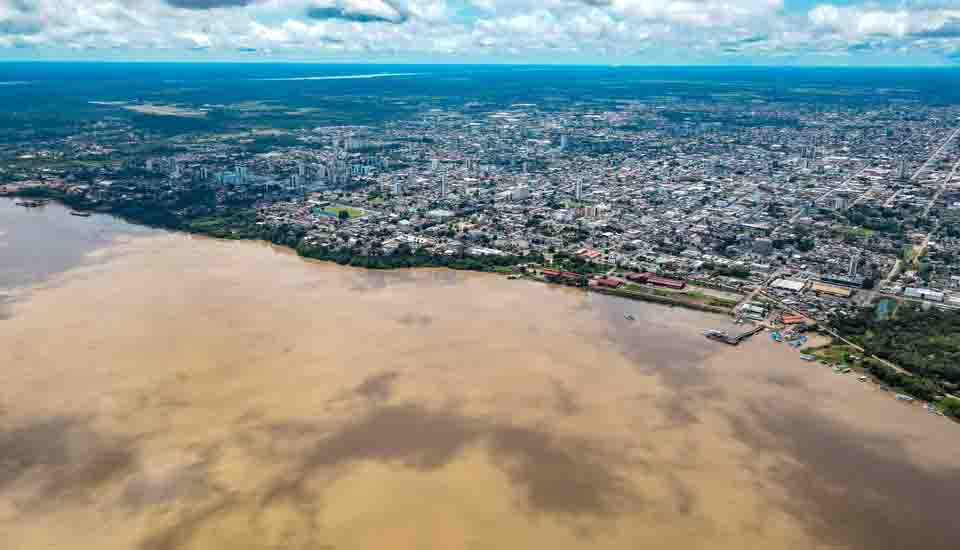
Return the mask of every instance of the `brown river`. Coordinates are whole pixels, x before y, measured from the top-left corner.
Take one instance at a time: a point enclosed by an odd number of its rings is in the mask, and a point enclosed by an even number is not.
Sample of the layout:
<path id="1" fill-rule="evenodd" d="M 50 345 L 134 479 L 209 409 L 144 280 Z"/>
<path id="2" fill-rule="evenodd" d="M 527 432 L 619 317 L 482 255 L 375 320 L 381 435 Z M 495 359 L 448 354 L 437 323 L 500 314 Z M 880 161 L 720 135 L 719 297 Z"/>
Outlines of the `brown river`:
<path id="1" fill-rule="evenodd" d="M 73 217 L 57 204 L 28 210 L 0 198 L 0 546 L 4 550 L 60 549 L 133 550 L 216 549 L 352 550 L 373 549 L 867 549 L 960 549 L 960 426 L 896 400 L 875 386 L 801 361 L 796 351 L 761 334 L 737 349 L 708 341 L 699 332 L 729 322 L 722 317 L 489 275 L 438 270 L 366 271 L 313 262 L 261 243 L 220 241 L 134 227 L 107 216 Z"/>

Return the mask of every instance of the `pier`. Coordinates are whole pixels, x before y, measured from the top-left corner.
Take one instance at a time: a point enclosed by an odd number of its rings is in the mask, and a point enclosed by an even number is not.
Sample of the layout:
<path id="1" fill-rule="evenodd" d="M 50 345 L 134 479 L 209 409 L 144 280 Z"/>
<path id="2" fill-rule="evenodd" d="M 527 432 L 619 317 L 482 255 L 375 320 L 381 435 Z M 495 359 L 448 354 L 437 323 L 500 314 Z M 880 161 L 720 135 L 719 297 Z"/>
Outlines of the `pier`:
<path id="1" fill-rule="evenodd" d="M 731 345 L 737 345 L 746 339 L 764 330 L 764 327 L 760 326 L 756 326 L 737 335 L 732 335 L 724 331 L 714 330 L 705 331 L 704 334 L 707 338 L 725 343 Z"/>

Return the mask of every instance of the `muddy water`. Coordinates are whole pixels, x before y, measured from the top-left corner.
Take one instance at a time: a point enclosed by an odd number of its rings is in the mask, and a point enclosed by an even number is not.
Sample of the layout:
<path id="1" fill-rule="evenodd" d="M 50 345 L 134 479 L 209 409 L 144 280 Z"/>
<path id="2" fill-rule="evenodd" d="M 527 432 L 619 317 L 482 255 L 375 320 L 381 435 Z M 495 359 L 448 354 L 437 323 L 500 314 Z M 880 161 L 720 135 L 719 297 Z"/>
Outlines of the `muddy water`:
<path id="1" fill-rule="evenodd" d="M 0 326 L 0 548 L 165 549 L 242 549 L 765 548 L 958 548 L 960 526 L 949 517 L 960 493 L 958 426 L 895 401 L 885 392 L 799 361 L 796 352 L 761 337 L 735 349 L 706 341 L 698 331 L 725 322 L 717 317 L 485 275 L 438 271 L 368 272 L 312 262 L 262 244 L 225 242 L 120 227 L 63 261 L 35 269 L 37 284 L 0 280 L 19 294 Z M 26 252 L 18 228 L 27 212 L 13 211 L 0 218 L 1 258 L 30 264 L 50 259 Z M 90 230 L 116 220 L 81 218 Z M 33 248 L 49 242 L 30 231 Z"/>

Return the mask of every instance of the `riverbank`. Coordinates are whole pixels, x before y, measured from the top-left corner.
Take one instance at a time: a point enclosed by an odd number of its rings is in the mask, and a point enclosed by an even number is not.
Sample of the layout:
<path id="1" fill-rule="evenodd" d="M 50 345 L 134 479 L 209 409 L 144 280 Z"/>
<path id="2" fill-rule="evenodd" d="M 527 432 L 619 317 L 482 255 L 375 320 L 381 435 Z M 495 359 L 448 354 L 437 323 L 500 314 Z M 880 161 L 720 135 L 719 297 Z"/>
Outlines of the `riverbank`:
<path id="1" fill-rule="evenodd" d="M 728 315 L 732 313 L 732 308 L 715 306 L 679 298 L 673 298 L 668 295 L 663 294 L 659 294 L 652 292 L 623 289 L 616 289 L 593 286 L 588 286 L 587 289 L 594 292 L 634 300 L 638 300 L 665 305 L 672 307 L 681 307 L 699 311 Z"/>
<path id="2" fill-rule="evenodd" d="M 231 240 L 259 240 L 290 248 L 302 257 L 369 269 L 444 268 L 459 270 L 494 272 L 499 268 L 514 266 L 524 263 L 542 261 L 540 256 L 476 256 L 463 254 L 447 255 L 428 254 L 400 247 L 396 253 L 383 255 L 365 255 L 348 247 L 332 248 L 313 246 L 305 236 L 305 230 L 300 227 L 272 228 L 258 223 L 256 211 L 248 206 L 217 214 L 188 214 L 183 211 L 175 212 L 165 208 L 132 204 L 93 203 L 80 197 L 42 187 L 29 187 L 4 196 L 12 197 L 54 200 L 74 210 L 112 215 L 129 222 L 149 227 Z"/>
<path id="3" fill-rule="evenodd" d="M 289 248 L 304 258 L 335 263 L 339 265 L 380 270 L 419 268 L 437 268 L 498 273 L 510 268 L 525 271 L 519 266 L 544 261 L 540 256 L 477 256 L 465 255 L 439 256 L 413 251 L 374 256 L 359 254 L 347 248 L 333 249 L 312 246 L 301 233 L 266 229 L 258 224 L 253 211 L 240 210 L 228 216 L 203 216 L 181 219 L 139 208 L 99 206 L 71 199 L 69 195 L 48 192 L 39 193 L 35 187 L 31 192 L 23 196 L 42 196 L 74 209 L 82 208 L 84 212 L 93 212 L 115 216 L 126 221 L 150 227 L 231 240 L 258 240 Z M 712 313 L 730 314 L 733 308 L 709 304 L 710 297 L 692 297 L 685 294 L 659 293 L 654 290 L 628 289 L 612 289 L 590 286 L 588 290 L 625 298 Z"/>
<path id="4" fill-rule="evenodd" d="M 890 367 L 883 362 L 846 343 L 831 338 L 830 342 L 814 347 L 804 348 L 801 352 L 812 356 L 825 365 L 840 369 L 847 368 L 861 375 L 868 376 L 871 381 L 886 390 L 906 396 L 921 403 L 929 410 L 934 411 L 960 424 L 960 399 L 943 393 L 942 389 L 931 382 L 922 378 L 898 371 Z"/>

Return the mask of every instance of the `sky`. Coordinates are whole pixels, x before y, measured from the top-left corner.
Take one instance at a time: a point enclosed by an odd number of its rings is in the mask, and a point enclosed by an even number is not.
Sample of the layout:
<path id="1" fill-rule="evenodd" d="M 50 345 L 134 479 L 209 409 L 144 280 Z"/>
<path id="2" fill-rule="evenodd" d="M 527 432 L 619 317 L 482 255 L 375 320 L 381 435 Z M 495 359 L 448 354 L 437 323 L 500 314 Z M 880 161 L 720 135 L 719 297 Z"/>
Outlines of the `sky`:
<path id="1" fill-rule="evenodd" d="M 227 61 L 290 61 L 404 63 L 521 63 L 855 65 L 960 65 L 960 0 L 125 0 L 0 0 L 0 59 Z"/>

